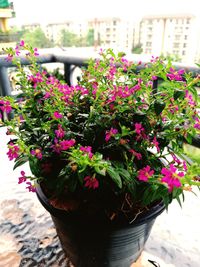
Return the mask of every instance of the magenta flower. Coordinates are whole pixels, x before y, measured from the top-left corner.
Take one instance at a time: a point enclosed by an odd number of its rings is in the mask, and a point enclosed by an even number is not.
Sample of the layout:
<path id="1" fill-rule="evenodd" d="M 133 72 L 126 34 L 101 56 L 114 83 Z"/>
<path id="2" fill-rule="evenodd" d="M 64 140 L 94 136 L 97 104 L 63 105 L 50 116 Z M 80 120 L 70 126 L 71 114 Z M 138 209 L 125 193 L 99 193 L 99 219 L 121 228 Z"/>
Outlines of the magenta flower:
<path id="1" fill-rule="evenodd" d="M 108 142 L 110 139 L 112 137 L 118 133 L 118 130 L 114 128 L 112 128 L 108 131 L 106 131 L 105 141 Z"/>
<path id="2" fill-rule="evenodd" d="M 57 138 L 61 138 L 61 139 L 65 136 L 65 132 L 63 128 L 62 129 L 62 125 L 59 124 L 58 126 L 58 130 L 55 130 L 55 133 Z"/>
<path id="3" fill-rule="evenodd" d="M 18 57 L 20 54 L 19 47 L 17 45 L 15 48 L 15 52 Z"/>
<path id="4" fill-rule="evenodd" d="M 10 104 L 10 101 L 6 100 L 8 101 L 0 100 L 0 108 L 3 112 L 10 113 L 12 110 L 12 108 Z"/>
<path id="5" fill-rule="evenodd" d="M 195 119 L 194 119 L 196 123 L 194 124 L 194 128 L 200 130 L 200 119 L 196 117 Z"/>
<path id="6" fill-rule="evenodd" d="M 159 142 L 157 140 L 157 139 L 154 135 L 154 138 L 152 142 L 155 147 L 156 147 L 158 153 L 159 151 L 160 153 Z"/>
<path id="7" fill-rule="evenodd" d="M 153 80 L 157 80 L 157 76 L 154 75 L 150 78 Z"/>
<path id="8" fill-rule="evenodd" d="M 70 147 L 74 146 L 75 142 L 75 140 L 73 139 L 69 140 L 65 140 L 58 142 L 58 141 L 55 137 L 54 142 L 54 144 L 50 147 L 52 147 L 54 152 L 58 153 L 58 154 L 62 152 L 60 151 L 65 151 L 69 149 Z"/>
<path id="9" fill-rule="evenodd" d="M 32 150 L 31 149 L 31 154 L 35 156 L 39 159 L 42 159 L 42 154 L 41 150 L 37 148 L 38 149 Z"/>
<path id="10" fill-rule="evenodd" d="M 99 187 L 99 182 L 95 177 L 87 176 L 84 178 L 85 183 L 85 187 L 88 187 L 90 189 L 95 189 Z"/>
<path id="11" fill-rule="evenodd" d="M 144 130 L 144 128 L 143 128 L 141 123 L 135 123 L 135 132 L 140 135 Z"/>
<path id="12" fill-rule="evenodd" d="M 84 146 L 86 147 L 81 146 L 80 149 L 81 151 L 86 152 L 86 155 L 87 153 L 90 159 L 93 157 L 92 148 L 91 146 Z"/>
<path id="13" fill-rule="evenodd" d="M 170 69 L 170 73 L 167 74 L 167 76 L 170 80 L 181 81 L 183 80 L 182 75 L 183 75 L 185 71 L 183 69 L 176 71 L 175 69 L 171 68 Z"/>
<path id="14" fill-rule="evenodd" d="M 54 117 L 57 119 L 59 119 L 63 117 L 63 115 L 57 111 L 55 112 L 54 113 Z"/>
<path id="15" fill-rule="evenodd" d="M 132 149 L 130 149 L 129 152 L 135 156 L 139 161 L 140 159 L 141 161 L 142 157 L 141 153 L 139 153 Z"/>
<path id="16" fill-rule="evenodd" d="M 16 145 L 11 142 L 10 142 L 8 146 L 9 150 L 7 153 L 9 160 L 12 160 L 18 157 L 19 155 L 19 149 L 18 145 Z"/>
<path id="17" fill-rule="evenodd" d="M 8 54 L 6 58 L 7 63 L 8 62 L 11 62 L 13 59 L 13 55 L 12 54 Z"/>
<path id="18" fill-rule="evenodd" d="M 34 56 L 39 56 L 38 49 L 36 48 L 34 48 Z"/>
<path id="19" fill-rule="evenodd" d="M 25 172 L 23 171 L 21 171 L 21 174 L 22 176 L 18 178 L 18 184 L 20 184 L 26 181 L 27 179 L 25 175 Z"/>
<path id="20" fill-rule="evenodd" d="M 169 192 L 172 192 L 174 187 L 181 187 L 181 184 L 180 179 L 185 176 L 183 172 L 177 172 L 177 168 L 172 164 L 170 164 L 170 168 L 169 169 L 165 168 L 162 168 L 161 173 L 164 175 L 161 180 L 162 182 L 167 184 L 168 186 Z"/>
<path id="21" fill-rule="evenodd" d="M 29 192 L 36 192 L 36 190 L 35 186 L 30 183 L 32 182 L 26 182 L 27 187 L 25 188 L 29 190 Z"/>
<path id="22" fill-rule="evenodd" d="M 23 47 L 24 47 L 25 44 L 24 40 L 21 40 L 20 42 L 20 46 Z"/>
<path id="23" fill-rule="evenodd" d="M 151 170 L 150 166 L 148 165 L 142 169 L 141 168 L 138 172 L 138 176 L 137 176 L 139 180 L 143 181 L 147 182 L 145 181 L 148 181 L 149 178 L 154 174 L 154 170 Z"/>
<path id="24" fill-rule="evenodd" d="M 60 142 L 61 150 L 63 151 L 67 150 L 71 147 L 74 146 L 75 142 L 75 140 L 73 139 L 69 140 L 64 140 Z"/>

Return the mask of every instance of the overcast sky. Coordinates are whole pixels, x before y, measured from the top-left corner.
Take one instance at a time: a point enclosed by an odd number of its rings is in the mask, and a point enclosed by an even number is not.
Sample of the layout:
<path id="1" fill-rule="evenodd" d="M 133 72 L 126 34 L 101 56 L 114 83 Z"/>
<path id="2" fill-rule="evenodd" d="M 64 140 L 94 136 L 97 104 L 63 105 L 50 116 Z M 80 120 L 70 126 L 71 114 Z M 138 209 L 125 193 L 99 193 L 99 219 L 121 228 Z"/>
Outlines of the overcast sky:
<path id="1" fill-rule="evenodd" d="M 11 20 L 11 24 L 23 24 L 37 22 L 42 23 L 57 22 L 66 20 L 74 18 L 79 19 L 99 17 L 110 16 L 117 16 L 131 18 L 134 20 L 146 14 L 177 13 L 187 13 L 200 14 L 199 7 L 199 0 L 121 0 L 101 0 L 97 1 L 93 0 L 13 0 L 14 6 L 16 13 L 16 18 Z"/>

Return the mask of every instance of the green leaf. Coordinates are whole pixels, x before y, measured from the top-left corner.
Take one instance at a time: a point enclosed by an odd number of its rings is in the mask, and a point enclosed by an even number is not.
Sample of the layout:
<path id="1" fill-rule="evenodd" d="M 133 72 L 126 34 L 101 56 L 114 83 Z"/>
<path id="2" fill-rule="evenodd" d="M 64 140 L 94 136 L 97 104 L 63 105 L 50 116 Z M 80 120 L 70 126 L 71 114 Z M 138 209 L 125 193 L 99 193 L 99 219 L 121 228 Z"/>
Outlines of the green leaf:
<path id="1" fill-rule="evenodd" d="M 120 168 L 118 171 L 119 173 L 125 180 L 130 181 L 131 179 L 130 173 L 125 169 L 124 168 Z"/>
<path id="2" fill-rule="evenodd" d="M 111 166 L 110 165 L 107 169 L 107 171 L 109 175 L 112 179 L 117 185 L 119 188 L 122 188 L 122 181 L 120 176 L 118 172 Z"/>
<path id="3" fill-rule="evenodd" d="M 103 176 L 107 175 L 106 174 L 106 168 L 100 168 L 100 166 L 95 166 L 94 168 L 96 172 Z"/>
<path id="4" fill-rule="evenodd" d="M 158 101 L 158 100 L 154 102 L 154 109 L 157 116 L 161 114 L 161 113 L 164 109 L 166 105 L 163 101 Z"/>
<path id="5" fill-rule="evenodd" d="M 26 163 L 29 159 L 27 156 L 25 156 L 17 160 L 16 161 L 16 162 L 13 168 L 13 170 L 14 170 L 20 166 Z"/>
<path id="6" fill-rule="evenodd" d="M 185 92 L 182 90 L 175 90 L 174 93 L 174 99 L 177 100 L 179 98 L 183 99 L 185 96 Z"/>

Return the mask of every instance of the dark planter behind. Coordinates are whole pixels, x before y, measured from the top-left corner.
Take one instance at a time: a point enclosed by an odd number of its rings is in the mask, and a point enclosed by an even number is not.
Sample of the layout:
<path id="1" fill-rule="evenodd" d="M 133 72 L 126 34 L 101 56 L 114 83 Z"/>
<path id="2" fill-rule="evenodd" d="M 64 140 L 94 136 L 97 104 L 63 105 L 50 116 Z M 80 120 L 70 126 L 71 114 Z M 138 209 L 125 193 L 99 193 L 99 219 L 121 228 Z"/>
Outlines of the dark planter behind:
<path id="1" fill-rule="evenodd" d="M 143 216 L 138 217 L 133 223 L 125 226 L 114 225 L 110 223 L 103 222 L 99 222 L 99 220 L 89 221 L 84 221 L 75 215 L 70 215 L 64 211 L 56 209 L 49 204 L 47 199 L 39 186 L 37 189 L 37 195 L 41 203 L 51 215 L 57 231 L 57 233 L 67 257 L 71 260 L 75 267 L 130 267 L 130 265 L 138 259 L 144 247 L 156 218 L 164 209 L 163 203 L 157 205 L 150 210 Z"/>

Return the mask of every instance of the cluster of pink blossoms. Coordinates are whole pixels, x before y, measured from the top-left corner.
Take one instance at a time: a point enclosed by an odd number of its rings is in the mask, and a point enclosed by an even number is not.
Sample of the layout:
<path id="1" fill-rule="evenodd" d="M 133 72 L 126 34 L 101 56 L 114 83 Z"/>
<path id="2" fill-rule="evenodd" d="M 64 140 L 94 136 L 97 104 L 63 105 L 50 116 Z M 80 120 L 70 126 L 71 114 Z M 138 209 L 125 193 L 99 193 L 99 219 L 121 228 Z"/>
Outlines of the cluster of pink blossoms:
<path id="1" fill-rule="evenodd" d="M 74 146 L 75 142 L 75 140 L 74 139 L 66 140 L 59 141 L 59 140 L 55 138 L 54 140 L 54 144 L 50 147 L 54 150 L 53 151 L 59 154 L 63 151 L 65 151 L 69 149 L 70 147 Z"/>
<path id="2" fill-rule="evenodd" d="M 95 177 L 87 176 L 84 178 L 85 183 L 85 187 L 88 187 L 90 189 L 95 189 L 99 187 L 99 182 Z"/>
<path id="3" fill-rule="evenodd" d="M 175 69 L 171 68 L 170 69 L 170 73 L 167 74 L 167 76 L 170 80 L 181 81 L 183 80 L 182 75 L 186 72 L 182 69 L 177 71 Z"/>
<path id="4" fill-rule="evenodd" d="M 142 169 L 138 171 L 138 179 L 141 181 L 146 181 L 144 182 L 148 181 L 149 178 L 154 174 L 154 170 L 151 170 L 150 166 L 148 165 Z"/>
<path id="5" fill-rule="evenodd" d="M 11 142 L 8 144 L 8 147 L 9 149 L 7 153 L 9 160 L 11 160 L 16 159 L 19 155 L 19 146 Z"/>
<path id="6" fill-rule="evenodd" d="M 30 151 L 31 155 L 35 156 L 39 159 L 41 160 L 42 158 L 42 153 L 41 149 L 37 148 L 38 149 L 31 150 L 31 153 Z"/>
<path id="7" fill-rule="evenodd" d="M 184 177 L 184 173 L 182 172 L 178 172 L 176 167 L 172 164 L 170 164 L 169 168 L 162 168 L 161 173 L 163 176 L 160 178 L 162 183 L 163 183 L 167 184 L 169 192 L 172 192 L 175 186 L 177 188 L 180 187 L 181 187 L 181 178 Z M 148 164 L 147 166 L 142 169 L 141 168 L 138 172 L 137 178 L 141 181 L 147 182 L 154 174 L 154 172 Z M 186 169 L 186 166 L 185 167 Z"/>
<path id="8" fill-rule="evenodd" d="M 29 192 L 36 192 L 36 190 L 35 186 L 31 184 L 32 183 L 28 181 L 27 183 L 27 178 L 24 171 L 21 171 L 21 177 L 18 178 L 18 184 L 25 183 L 26 183 L 27 187 L 25 188 L 29 190 Z"/>
<path id="9" fill-rule="evenodd" d="M 118 132 L 118 130 L 114 128 L 109 129 L 111 130 L 106 131 L 105 141 L 108 142 L 111 138 L 113 136 L 117 134 Z"/>
<path id="10" fill-rule="evenodd" d="M 6 100 L 7 101 L 1 100 L 0 101 L 0 110 L 3 112 L 10 113 L 12 111 L 12 107 L 11 106 L 10 101 Z"/>
<path id="11" fill-rule="evenodd" d="M 84 152 L 88 155 L 90 159 L 93 157 L 92 148 L 91 146 L 84 146 L 86 147 L 82 146 L 81 145 L 80 150 Z"/>

